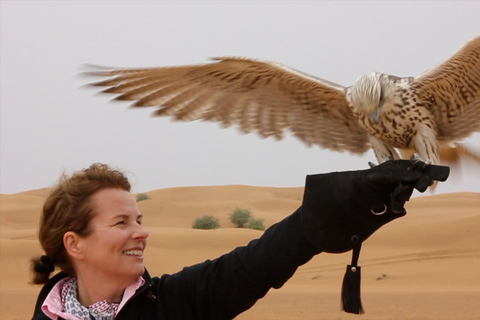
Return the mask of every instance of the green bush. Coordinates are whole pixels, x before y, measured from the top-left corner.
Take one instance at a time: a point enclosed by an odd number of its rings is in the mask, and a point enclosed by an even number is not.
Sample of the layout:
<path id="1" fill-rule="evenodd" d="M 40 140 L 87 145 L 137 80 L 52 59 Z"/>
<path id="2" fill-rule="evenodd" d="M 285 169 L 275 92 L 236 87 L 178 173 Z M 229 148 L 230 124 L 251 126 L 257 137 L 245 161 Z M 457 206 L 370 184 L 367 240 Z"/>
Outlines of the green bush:
<path id="1" fill-rule="evenodd" d="M 138 193 L 136 196 L 136 202 L 139 202 L 145 200 L 150 199 L 150 198 L 147 194 L 143 193 Z"/>
<path id="2" fill-rule="evenodd" d="M 257 230 L 261 230 L 264 231 L 265 229 L 264 225 L 263 224 L 264 219 L 258 219 L 251 217 L 248 221 L 248 225 L 247 223 L 246 228 Z"/>
<path id="3" fill-rule="evenodd" d="M 197 229 L 214 229 L 219 228 L 219 224 L 218 219 L 212 216 L 203 216 L 198 218 L 193 222 L 192 227 L 192 228 Z"/>
<path id="4" fill-rule="evenodd" d="M 265 230 L 265 228 L 263 224 L 264 219 L 257 219 L 252 216 L 250 211 L 247 209 L 242 209 L 237 207 L 233 211 L 233 212 L 229 214 L 230 220 L 236 227 L 241 228 L 246 228 L 258 230 Z"/>
<path id="5" fill-rule="evenodd" d="M 249 220 L 251 217 L 251 213 L 250 211 L 246 209 L 242 209 L 237 207 L 233 211 L 233 212 L 229 214 L 230 221 L 237 227 L 240 228 L 244 228 L 247 224 Z"/>

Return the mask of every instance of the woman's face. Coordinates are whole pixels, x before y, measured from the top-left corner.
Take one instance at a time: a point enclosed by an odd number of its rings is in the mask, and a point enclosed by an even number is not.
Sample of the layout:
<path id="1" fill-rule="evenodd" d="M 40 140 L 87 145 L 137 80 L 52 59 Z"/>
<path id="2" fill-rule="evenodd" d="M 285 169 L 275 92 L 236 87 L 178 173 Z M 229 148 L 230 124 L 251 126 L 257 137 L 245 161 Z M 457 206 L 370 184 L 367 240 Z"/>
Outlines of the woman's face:
<path id="1" fill-rule="evenodd" d="M 90 267 L 102 276 L 124 282 L 131 282 L 144 273 L 143 252 L 147 243 L 148 232 L 141 225 L 142 217 L 133 196 L 127 191 L 120 189 L 109 188 L 98 191 L 90 199 L 94 209 L 95 214 L 88 225 L 91 232 L 88 236 L 82 239 L 84 252 L 84 262 Z"/>

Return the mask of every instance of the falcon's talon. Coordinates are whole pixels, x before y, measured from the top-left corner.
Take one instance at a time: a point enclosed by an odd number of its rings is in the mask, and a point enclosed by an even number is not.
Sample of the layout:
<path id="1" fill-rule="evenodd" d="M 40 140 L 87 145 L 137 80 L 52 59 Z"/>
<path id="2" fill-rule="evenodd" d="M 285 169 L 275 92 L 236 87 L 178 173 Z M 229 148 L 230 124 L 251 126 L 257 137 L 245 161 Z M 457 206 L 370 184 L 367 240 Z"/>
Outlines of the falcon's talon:
<path id="1" fill-rule="evenodd" d="M 376 167 L 377 165 L 372 162 L 368 162 L 369 167 L 372 168 Z"/>
<path id="2" fill-rule="evenodd" d="M 418 153 L 415 153 L 411 156 L 410 160 L 413 162 L 425 162 L 422 158 Z"/>

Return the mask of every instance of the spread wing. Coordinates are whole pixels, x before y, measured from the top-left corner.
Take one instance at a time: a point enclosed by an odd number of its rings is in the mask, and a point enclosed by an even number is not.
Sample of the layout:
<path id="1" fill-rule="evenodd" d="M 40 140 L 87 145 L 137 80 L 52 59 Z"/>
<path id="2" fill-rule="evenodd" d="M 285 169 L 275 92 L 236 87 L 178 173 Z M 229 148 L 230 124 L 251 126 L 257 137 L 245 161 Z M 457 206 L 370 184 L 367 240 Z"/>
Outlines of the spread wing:
<path id="1" fill-rule="evenodd" d="M 438 66 L 415 78 L 412 84 L 412 86 L 421 99 L 427 103 L 430 107 L 431 111 L 435 117 L 439 132 L 439 139 L 450 141 L 457 141 L 467 137 L 474 132 L 480 131 L 480 36 L 469 42 L 455 54 Z"/>
<path id="2" fill-rule="evenodd" d="M 157 108 L 155 115 L 162 116 L 172 116 L 176 120 L 190 121 L 197 120 L 204 120 L 220 122 L 226 127 L 236 124 L 244 133 L 257 132 L 263 137 L 273 136 L 281 140 L 285 129 L 289 129 L 292 134 L 308 145 L 315 145 L 339 151 L 346 150 L 353 153 L 363 153 L 369 149 L 367 134 L 358 124 L 347 104 L 344 87 L 327 81 L 310 76 L 278 64 L 240 58 L 216 58 L 214 62 L 201 65 L 139 69 L 122 69 L 95 72 L 92 74 L 109 78 L 92 85 L 109 87 L 104 92 L 118 94 L 116 100 L 135 100 L 135 107 L 153 106 Z"/>

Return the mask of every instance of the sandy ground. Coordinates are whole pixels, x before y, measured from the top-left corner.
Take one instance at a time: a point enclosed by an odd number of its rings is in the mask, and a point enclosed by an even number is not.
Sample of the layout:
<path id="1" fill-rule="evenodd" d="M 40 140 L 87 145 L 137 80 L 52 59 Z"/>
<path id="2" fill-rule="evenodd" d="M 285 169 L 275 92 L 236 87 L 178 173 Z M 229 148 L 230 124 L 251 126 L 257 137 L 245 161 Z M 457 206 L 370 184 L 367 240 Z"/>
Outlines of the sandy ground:
<path id="1" fill-rule="evenodd" d="M 423 195 L 412 199 L 407 205 L 408 215 L 384 227 L 364 243 L 360 259 L 362 270 L 362 299 L 366 314 L 361 316 L 346 314 L 340 311 L 340 291 L 345 265 L 349 263 L 350 254 L 320 254 L 299 269 L 293 278 L 281 289 L 271 291 L 251 309 L 241 315 L 237 319 L 446 319 L 480 319 L 480 193 L 458 193 L 442 195 Z M 269 226 L 292 212 L 301 204 L 303 188 L 277 188 L 239 186 L 195 187 L 165 189 L 148 192 L 151 199 L 138 203 L 144 217 L 144 224 L 150 233 L 145 262 L 152 275 L 175 272 L 185 266 L 216 257 L 261 235 L 260 231 L 233 228 L 227 216 L 235 207 L 250 209 L 255 217 L 265 219 L 264 226 Z M 30 319 L 37 294 L 41 287 L 29 285 L 29 260 L 31 256 L 42 254 L 36 236 L 40 210 L 48 190 L 42 189 L 9 195 L 0 195 L 0 319 Z M 220 219 L 221 228 L 216 230 L 194 230 L 190 227 L 194 219 L 203 215 L 214 215 Z"/>

